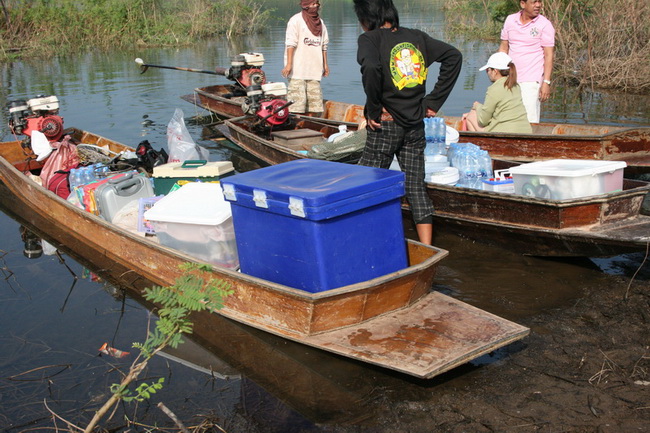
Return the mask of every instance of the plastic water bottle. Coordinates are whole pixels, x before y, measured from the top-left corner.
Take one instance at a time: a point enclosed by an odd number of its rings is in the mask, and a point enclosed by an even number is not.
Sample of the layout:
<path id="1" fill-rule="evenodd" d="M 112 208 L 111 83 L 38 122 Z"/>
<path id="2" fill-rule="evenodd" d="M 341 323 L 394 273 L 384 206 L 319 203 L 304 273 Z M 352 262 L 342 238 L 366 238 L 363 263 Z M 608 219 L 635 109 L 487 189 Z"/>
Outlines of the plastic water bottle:
<path id="1" fill-rule="evenodd" d="M 455 153 L 454 159 L 454 165 L 459 171 L 459 177 L 458 186 L 466 187 L 470 187 L 470 180 L 472 176 L 470 172 L 472 163 L 471 162 L 472 157 L 466 149 L 462 148 Z"/>
<path id="2" fill-rule="evenodd" d="M 435 118 L 424 117 L 424 127 L 426 144 L 425 151 L 425 156 L 432 156 L 437 154 L 436 139 L 436 126 L 434 122 Z"/>
<path id="3" fill-rule="evenodd" d="M 88 166 L 83 168 L 83 170 L 82 183 L 87 184 L 94 182 L 96 180 L 92 166 Z"/>
<path id="4" fill-rule="evenodd" d="M 70 170 L 69 179 L 70 189 L 72 189 L 82 184 L 82 180 L 81 176 L 82 174 L 80 169 L 78 169 L 74 168 Z"/>
<path id="5" fill-rule="evenodd" d="M 480 166 L 478 153 L 473 152 L 470 153 L 468 173 L 468 187 L 475 189 L 481 189 L 482 187 L 481 166 Z"/>
<path id="6" fill-rule="evenodd" d="M 446 126 L 443 118 L 436 117 L 434 118 L 436 122 L 435 129 L 435 140 L 437 153 L 444 155 L 446 152 Z"/>
<path id="7" fill-rule="evenodd" d="M 493 174 L 491 157 L 489 155 L 488 151 L 482 149 L 479 153 L 479 164 L 481 172 L 481 188 L 482 186 L 482 180 L 486 180 L 494 177 Z"/>

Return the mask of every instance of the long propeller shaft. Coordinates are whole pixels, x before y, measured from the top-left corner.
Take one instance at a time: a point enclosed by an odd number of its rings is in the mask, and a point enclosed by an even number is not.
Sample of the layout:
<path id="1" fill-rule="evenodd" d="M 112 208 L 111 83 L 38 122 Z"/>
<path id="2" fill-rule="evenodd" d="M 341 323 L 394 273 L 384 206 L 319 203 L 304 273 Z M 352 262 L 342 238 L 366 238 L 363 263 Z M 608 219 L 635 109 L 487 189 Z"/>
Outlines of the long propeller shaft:
<path id="1" fill-rule="evenodd" d="M 161 65 L 147 64 L 140 58 L 136 58 L 135 61 L 140 67 L 141 70 L 141 74 L 146 72 L 150 67 L 156 68 L 176 70 L 198 73 L 224 76 L 228 73 L 226 68 L 216 68 L 215 71 L 205 70 L 190 68 L 170 66 Z"/>

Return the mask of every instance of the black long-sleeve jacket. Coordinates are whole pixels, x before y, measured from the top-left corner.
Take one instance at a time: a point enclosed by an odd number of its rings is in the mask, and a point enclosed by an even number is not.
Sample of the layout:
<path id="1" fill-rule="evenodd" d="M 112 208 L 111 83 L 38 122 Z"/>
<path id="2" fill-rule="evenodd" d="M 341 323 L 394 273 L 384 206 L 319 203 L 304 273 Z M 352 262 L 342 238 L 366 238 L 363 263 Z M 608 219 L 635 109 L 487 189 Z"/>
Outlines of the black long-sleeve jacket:
<path id="1" fill-rule="evenodd" d="M 421 124 L 427 107 L 438 113 L 453 88 L 461 70 L 462 56 L 459 50 L 448 44 L 432 38 L 422 31 L 406 28 L 399 28 L 395 31 L 383 27 L 361 34 L 358 39 L 357 61 L 361 66 L 363 88 L 367 97 L 364 114 L 369 119 L 379 121 L 382 109 L 386 109 L 400 126 L 408 128 Z M 430 65 L 436 62 L 441 64 L 439 77 L 432 91 L 426 96 L 426 81 Z"/>

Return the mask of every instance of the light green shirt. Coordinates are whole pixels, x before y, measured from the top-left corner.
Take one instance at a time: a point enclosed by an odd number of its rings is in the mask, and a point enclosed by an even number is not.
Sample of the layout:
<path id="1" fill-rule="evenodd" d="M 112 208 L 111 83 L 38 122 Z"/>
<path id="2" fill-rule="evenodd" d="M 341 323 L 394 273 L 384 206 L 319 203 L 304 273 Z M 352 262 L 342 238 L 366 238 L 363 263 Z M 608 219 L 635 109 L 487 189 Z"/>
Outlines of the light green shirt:
<path id="1" fill-rule="evenodd" d="M 479 125 L 485 128 L 485 131 L 494 132 L 519 133 L 532 133 L 532 128 L 528 120 L 525 108 L 521 98 L 521 91 L 518 85 L 514 86 L 511 90 L 504 86 L 507 77 L 502 77 L 493 83 L 487 90 L 485 100 L 483 104 L 478 104 L 476 108 Z"/>

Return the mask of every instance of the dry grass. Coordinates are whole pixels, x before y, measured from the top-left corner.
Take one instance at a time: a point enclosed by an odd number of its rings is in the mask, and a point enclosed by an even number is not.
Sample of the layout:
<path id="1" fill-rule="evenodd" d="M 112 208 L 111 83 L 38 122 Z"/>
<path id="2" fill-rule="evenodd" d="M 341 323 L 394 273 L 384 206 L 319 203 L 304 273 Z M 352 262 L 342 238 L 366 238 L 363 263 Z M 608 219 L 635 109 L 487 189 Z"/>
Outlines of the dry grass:
<path id="1" fill-rule="evenodd" d="M 565 78 L 569 83 L 582 87 L 608 89 L 641 94 L 650 94 L 650 34 L 649 3 L 630 0 L 544 0 L 542 14 L 551 20 L 556 30 L 556 55 L 554 65 L 554 78 Z M 444 5 L 447 12 L 447 31 L 461 34 L 465 37 L 498 40 L 502 25 L 496 18 L 502 18 L 512 10 L 508 0 L 450 0 Z"/>
<path id="2" fill-rule="evenodd" d="M 555 74 L 569 79 L 581 86 L 598 87 L 636 93 L 650 93 L 650 22 L 647 15 L 650 11 L 648 3 L 625 0 L 546 0 L 543 13 L 553 22 L 556 29 L 556 51 Z"/>

